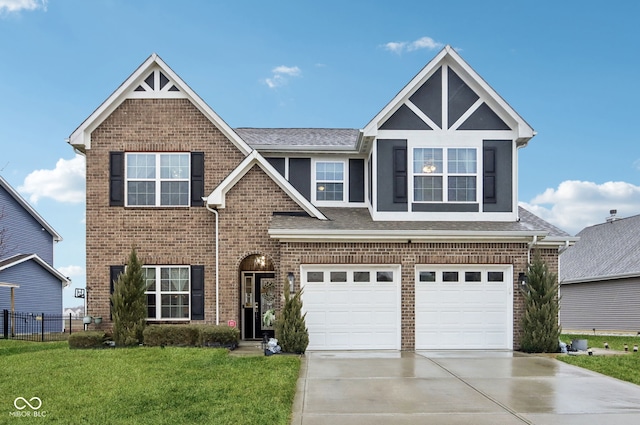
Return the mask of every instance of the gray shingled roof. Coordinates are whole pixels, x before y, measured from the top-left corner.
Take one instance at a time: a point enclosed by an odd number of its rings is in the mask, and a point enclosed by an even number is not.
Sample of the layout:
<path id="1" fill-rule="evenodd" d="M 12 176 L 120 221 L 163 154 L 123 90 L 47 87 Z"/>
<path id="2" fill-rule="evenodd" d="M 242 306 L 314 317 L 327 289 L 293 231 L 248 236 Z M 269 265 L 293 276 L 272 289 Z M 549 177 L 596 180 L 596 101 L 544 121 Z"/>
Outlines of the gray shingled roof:
<path id="1" fill-rule="evenodd" d="M 355 149 L 360 129 L 338 129 L 316 128 L 236 128 L 235 131 L 247 144 L 256 149 L 278 146 L 307 147 L 316 147 L 331 148 L 329 147 L 351 148 Z"/>
<path id="2" fill-rule="evenodd" d="M 325 221 L 309 217 L 299 216 L 277 215 L 272 218 L 270 229 L 279 230 L 346 231 L 350 230 L 361 231 L 440 231 L 463 232 L 495 232 L 497 236 L 502 233 L 521 232 L 548 232 L 550 236 L 563 237 L 571 237 L 567 233 L 544 221 L 523 208 L 519 207 L 520 222 L 458 221 L 373 221 L 367 208 L 320 208 L 321 212 L 329 219 Z"/>
<path id="3" fill-rule="evenodd" d="M 559 259 L 560 270 L 559 277 L 561 281 L 577 281 L 602 280 L 606 278 L 640 275 L 640 215 L 629 217 L 588 227 L 577 234 L 580 238 L 576 244 L 562 253 Z"/>

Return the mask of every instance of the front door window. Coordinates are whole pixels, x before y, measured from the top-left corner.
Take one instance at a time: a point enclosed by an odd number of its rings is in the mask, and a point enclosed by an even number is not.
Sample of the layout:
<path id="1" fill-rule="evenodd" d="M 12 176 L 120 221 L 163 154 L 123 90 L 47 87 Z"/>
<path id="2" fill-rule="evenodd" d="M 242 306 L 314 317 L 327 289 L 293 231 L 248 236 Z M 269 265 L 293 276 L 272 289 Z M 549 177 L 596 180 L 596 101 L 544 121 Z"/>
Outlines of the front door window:
<path id="1" fill-rule="evenodd" d="M 265 313 L 271 311 L 275 315 L 275 307 L 276 295 L 274 273 L 256 272 L 242 272 L 242 335 L 243 339 L 262 339 L 265 333 L 269 336 L 273 336 L 273 321 L 265 321 Z"/>

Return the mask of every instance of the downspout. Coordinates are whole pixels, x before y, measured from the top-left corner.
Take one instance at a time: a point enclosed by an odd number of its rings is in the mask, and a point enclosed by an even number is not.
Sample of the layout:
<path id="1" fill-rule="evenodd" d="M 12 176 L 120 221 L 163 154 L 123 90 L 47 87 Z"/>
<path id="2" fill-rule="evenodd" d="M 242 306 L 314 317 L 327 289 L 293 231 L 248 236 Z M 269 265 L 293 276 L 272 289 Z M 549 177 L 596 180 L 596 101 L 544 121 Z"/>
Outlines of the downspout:
<path id="1" fill-rule="evenodd" d="M 218 247 L 219 239 L 219 217 L 217 209 L 210 208 L 208 204 L 205 199 L 205 205 L 207 210 L 215 214 L 215 270 L 215 280 L 216 316 L 216 325 L 219 325 L 219 251 Z"/>
<path id="2" fill-rule="evenodd" d="M 538 236 L 534 234 L 532 242 L 528 244 L 527 262 L 528 266 L 531 262 L 531 252 L 533 247 L 537 244 Z"/>

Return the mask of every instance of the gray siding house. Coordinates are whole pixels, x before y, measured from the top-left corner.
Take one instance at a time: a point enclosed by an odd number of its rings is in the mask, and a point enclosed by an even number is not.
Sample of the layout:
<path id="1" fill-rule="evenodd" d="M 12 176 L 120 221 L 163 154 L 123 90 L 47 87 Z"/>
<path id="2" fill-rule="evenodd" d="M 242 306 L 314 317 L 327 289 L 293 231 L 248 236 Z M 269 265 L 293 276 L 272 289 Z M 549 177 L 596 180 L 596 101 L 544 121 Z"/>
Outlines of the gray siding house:
<path id="1" fill-rule="evenodd" d="M 5 309 L 28 313 L 62 314 L 62 289 L 70 283 L 69 279 L 53 267 L 54 243 L 61 241 L 61 237 L 5 179 L 0 176 L 0 311 Z M 11 294 L 12 290 L 14 294 L 14 306 L 11 305 Z M 3 325 L 3 317 L 0 313 L 0 330 Z"/>
<path id="2" fill-rule="evenodd" d="M 579 241 L 560 255 L 559 264 L 559 274 L 561 297 L 560 321 L 564 329 L 574 330 L 619 331 L 635 332 L 640 331 L 640 238 L 640 215 L 619 219 L 612 215 L 606 222 L 583 229 L 578 235 Z"/>

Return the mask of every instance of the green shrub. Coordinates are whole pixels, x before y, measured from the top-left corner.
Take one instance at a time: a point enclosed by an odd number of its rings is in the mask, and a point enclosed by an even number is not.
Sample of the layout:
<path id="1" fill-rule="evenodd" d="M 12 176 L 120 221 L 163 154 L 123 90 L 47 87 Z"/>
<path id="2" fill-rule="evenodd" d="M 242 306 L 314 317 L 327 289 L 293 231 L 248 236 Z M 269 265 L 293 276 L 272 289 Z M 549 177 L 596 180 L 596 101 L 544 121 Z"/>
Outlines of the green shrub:
<path id="1" fill-rule="evenodd" d="M 527 273 L 527 284 L 523 291 L 525 302 L 525 311 L 522 321 L 523 334 L 521 341 L 521 350 L 530 353 L 558 352 L 561 329 L 558 322 L 559 304 L 559 296 L 557 275 L 550 271 L 537 251 L 533 261 L 529 266 Z"/>
<path id="2" fill-rule="evenodd" d="M 200 341 L 200 331 L 198 326 L 185 324 L 186 325 L 151 325 L 146 327 L 143 332 L 144 344 L 148 346 L 197 346 Z"/>
<path id="3" fill-rule="evenodd" d="M 277 319 L 275 325 L 275 335 L 283 352 L 296 353 L 301 354 L 305 352 L 309 342 L 309 337 L 305 322 L 306 313 L 302 315 L 302 302 L 301 298 L 302 290 L 297 291 L 292 297 L 289 291 L 289 284 L 285 280 L 284 287 L 285 303 L 280 315 Z"/>
<path id="4" fill-rule="evenodd" d="M 82 332 L 74 333 L 70 335 L 68 340 L 69 348 L 78 348 L 82 349 L 87 348 L 105 348 L 105 342 L 107 339 L 105 332 L 99 331 L 88 331 L 86 332 Z"/>
<path id="5" fill-rule="evenodd" d="M 204 347 L 224 347 L 235 348 L 239 342 L 240 336 L 240 331 L 236 328 L 223 325 L 215 326 L 217 325 L 202 325 L 200 328 L 200 345 Z"/>
<path id="6" fill-rule="evenodd" d="M 113 324 L 113 338 L 118 346 L 133 346 L 143 342 L 143 330 L 146 324 L 147 311 L 145 289 L 146 291 L 146 283 L 143 275 L 142 264 L 138 259 L 136 249 L 132 247 L 127 266 L 124 273 L 120 274 L 115 282 L 113 294 L 111 296 Z"/>

